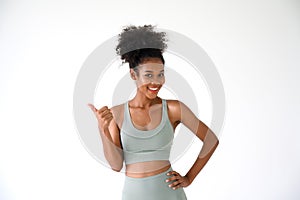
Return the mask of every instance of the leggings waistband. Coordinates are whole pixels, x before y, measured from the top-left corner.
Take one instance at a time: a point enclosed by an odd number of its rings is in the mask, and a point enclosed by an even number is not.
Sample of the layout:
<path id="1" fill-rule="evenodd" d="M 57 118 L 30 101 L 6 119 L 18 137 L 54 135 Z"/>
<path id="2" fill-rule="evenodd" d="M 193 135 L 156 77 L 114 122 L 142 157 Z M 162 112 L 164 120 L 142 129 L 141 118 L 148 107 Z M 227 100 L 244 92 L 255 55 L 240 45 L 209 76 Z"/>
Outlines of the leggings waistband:
<path id="1" fill-rule="evenodd" d="M 155 175 L 144 177 L 140 178 L 130 177 L 125 175 L 125 179 L 129 180 L 140 181 L 151 179 L 156 178 L 162 176 L 168 176 L 166 175 L 168 171 L 172 171 L 172 167 L 169 167 L 168 169 L 163 172 L 160 173 Z"/>

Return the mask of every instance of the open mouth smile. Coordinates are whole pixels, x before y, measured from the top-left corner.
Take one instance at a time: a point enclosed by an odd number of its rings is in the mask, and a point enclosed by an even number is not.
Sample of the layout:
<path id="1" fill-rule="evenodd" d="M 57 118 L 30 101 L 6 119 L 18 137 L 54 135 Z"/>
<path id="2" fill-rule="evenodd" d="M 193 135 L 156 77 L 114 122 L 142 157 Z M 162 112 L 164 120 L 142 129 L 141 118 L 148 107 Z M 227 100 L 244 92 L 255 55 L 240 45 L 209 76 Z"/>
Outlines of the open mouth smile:
<path id="1" fill-rule="evenodd" d="M 157 93 L 159 91 L 160 87 L 147 87 L 149 91 L 153 93 Z"/>

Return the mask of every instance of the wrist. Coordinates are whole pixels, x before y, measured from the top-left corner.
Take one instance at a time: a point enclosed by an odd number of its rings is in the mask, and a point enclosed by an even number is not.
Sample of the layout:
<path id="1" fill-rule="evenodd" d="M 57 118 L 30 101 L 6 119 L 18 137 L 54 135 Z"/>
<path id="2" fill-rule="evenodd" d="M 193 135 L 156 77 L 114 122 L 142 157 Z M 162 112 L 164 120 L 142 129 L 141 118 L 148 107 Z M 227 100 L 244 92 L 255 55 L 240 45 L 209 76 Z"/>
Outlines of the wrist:
<path id="1" fill-rule="evenodd" d="M 185 176 L 189 183 L 190 185 L 193 181 L 195 179 L 188 174 L 185 175 Z"/>
<path id="2" fill-rule="evenodd" d="M 187 185 L 185 187 L 189 186 L 192 182 L 192 180 L 186 175 L 183 177 L 186 179 Z"/>

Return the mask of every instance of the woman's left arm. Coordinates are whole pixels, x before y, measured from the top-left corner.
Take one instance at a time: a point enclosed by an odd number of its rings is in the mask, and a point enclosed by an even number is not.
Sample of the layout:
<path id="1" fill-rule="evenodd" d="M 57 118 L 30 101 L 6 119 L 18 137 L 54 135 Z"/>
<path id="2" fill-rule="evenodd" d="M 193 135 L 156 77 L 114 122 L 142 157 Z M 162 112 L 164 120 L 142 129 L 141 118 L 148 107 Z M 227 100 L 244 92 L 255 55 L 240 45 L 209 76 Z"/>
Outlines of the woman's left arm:
<path id="1" fill-rule="evenodd" d="M 178 180 L 169 185 L 175 189 L 182 187 L 186 187 L 191 184 L 200 171 L 201 171 L 208 161 L 214 152 L 217 147 L 219 143 L 218 139 L 211 129 L 207 126 L 195 116 L 193 112 L 183 103 L 179 101 L 174 101 L 169 104 L 169 108 L 174 118 L 178 119 L 178 122 L 182 123 L 196 135 L 203 143 L 203 145 L 198 157 L 193 165 L 190 169 L 185 176 L 180 176 L 177 172 L 173 171 L 169 173 L 169 175 L 173 174 L 174 176 L 168 179 L 169 181 L 174 180 Z"/>

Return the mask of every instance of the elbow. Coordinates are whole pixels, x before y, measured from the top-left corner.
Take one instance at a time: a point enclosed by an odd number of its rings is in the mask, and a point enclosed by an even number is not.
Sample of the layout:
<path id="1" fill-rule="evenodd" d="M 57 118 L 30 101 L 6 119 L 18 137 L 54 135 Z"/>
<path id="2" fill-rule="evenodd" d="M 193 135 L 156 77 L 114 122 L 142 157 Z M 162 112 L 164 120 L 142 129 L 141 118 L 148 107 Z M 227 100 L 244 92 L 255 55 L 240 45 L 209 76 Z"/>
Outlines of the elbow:
<path id="1" fill-rule="evenodd" d="M 118 154 L 119 155 L 113 155 L 106 152 L 104 152 L 104 153 L 106 160 L 108 163 L 110 167 L 113 171 L 120 172 L 123 167 L 123 160 L 124 160 L 122 155 Z"/>
<path id="2" fill-rule="evenodd" d="M 111 169 L 116 172 L 120 172 L 121 171 L 123 167 L 123 163 L 116 165 L 111 165 Z"/>
<path id="3" fill-rule="evenodd" d="M 112 170 L 118 172 L 120 172 L 122 170 L 123 166 L 123 161 L 122 157 L 118 159 L 109 160 L 109 164 Z"/>
<path id="4" fill-rule="evenodd" d="M 219 139 L 218 138 L 214 133 L 211 138 L 211 145 L 212 143 L 215 148 L 219 145 Z"/>
<path id="5" fill-rule="evenodd" d="M 112 170 L 116 172 L 120 172 L 122 168 L 112 168 Z"/>
<path id="6" fill-rule="evenodd" d="M 217 137 L 214 142 L 213 148 L 216 149 L 218 147 L 219 143 L 219 141 Z"/>
<path id="7" fill-rule="evenodd" d="M 219 139 L 217 137 L 215 144 L 216 148 L 219 144 Z"/>

